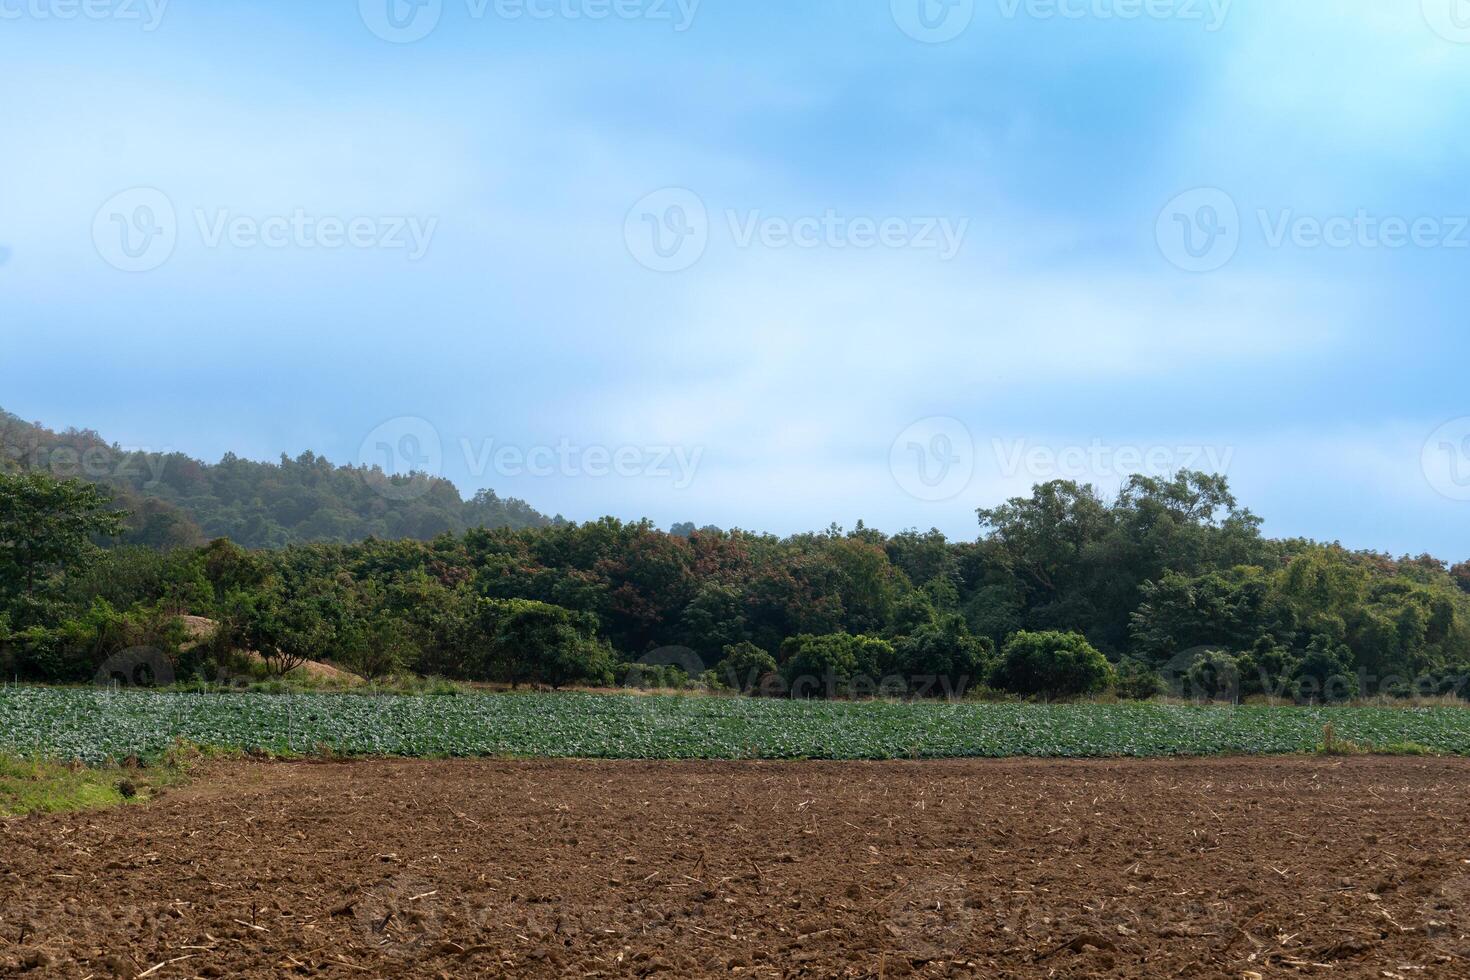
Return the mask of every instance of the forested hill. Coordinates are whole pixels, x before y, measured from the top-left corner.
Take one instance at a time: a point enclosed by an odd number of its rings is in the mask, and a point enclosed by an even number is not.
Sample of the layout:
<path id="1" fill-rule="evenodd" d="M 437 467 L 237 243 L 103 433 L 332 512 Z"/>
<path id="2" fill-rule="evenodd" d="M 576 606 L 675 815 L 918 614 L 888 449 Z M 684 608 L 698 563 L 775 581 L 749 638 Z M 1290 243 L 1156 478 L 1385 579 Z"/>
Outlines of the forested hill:
<path id="1" fill-rule="evenodd" d="M 379 470 L 337 465 L 310 452 L 272 464 L 242 459 L 230 454 L 214 465 L 177 453 L 128 452 L 91 430 L 54 431 L 0 410 L 0 471 L 42 471 L 61 479 L 80 478 L 110 487 L 119 507 L 130 513 L 125 543 L 164 547 L 187 546 L 223 536 L 249 548 L 270 548 L 309 542 L 349 543 L 376 538 L 428 540 L 444 532 L 461 532 L 475 527 L 521 529 L 550 526 L 557 523 L 519 499 L 504 499 L 487 490 L 466 501 L 451 482 L 438 478 L 390 479 Z"/>

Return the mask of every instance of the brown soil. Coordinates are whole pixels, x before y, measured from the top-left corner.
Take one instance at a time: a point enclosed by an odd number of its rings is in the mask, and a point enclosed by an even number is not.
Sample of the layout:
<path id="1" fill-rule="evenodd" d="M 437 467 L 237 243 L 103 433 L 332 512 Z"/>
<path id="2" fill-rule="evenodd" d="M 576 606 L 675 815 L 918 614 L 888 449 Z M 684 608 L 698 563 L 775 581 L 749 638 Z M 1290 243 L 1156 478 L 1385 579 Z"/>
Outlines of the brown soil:
<path id="1" fill-rule="evenodd" d="M 37 816 L 0 823 L 0 969 L 63 976 L 456 976 L 1045 977 L 1465 977 L 1470 967 L 1470 761 L 1407 759 L 775 764 L 394 761 L 218 764 L 190 786 L 147 805 L 82 815 Z"/>

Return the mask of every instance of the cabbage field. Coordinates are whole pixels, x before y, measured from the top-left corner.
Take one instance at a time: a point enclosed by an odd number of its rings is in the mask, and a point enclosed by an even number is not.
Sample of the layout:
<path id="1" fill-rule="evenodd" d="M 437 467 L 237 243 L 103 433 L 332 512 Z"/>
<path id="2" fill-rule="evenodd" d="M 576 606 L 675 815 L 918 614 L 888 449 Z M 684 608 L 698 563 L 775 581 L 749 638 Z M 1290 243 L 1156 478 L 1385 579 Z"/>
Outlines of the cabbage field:
<path id="1" fill-rule="evenodd" d="M 179 739 L 202 746 L 303 755 L 328 749 L 343 755 L 575 757 L 641 759 L 872 759 L 1025 756 L 1077 757 L 1295 753 L 1316 750 L 1330 721 L 1336 738 L 1382 749 L 1410 744 L 1446 754 L 1470 754 L 1470 709 L 1200 707 L 1158 704 L 1074 705 L 790 701 L 716 697 L 630 696 L 565 693 L 368 696 L 345 694 L 209 694 L 9 687 L 0 690 L 0 752 L 86 762 L 157 755 Z"/>

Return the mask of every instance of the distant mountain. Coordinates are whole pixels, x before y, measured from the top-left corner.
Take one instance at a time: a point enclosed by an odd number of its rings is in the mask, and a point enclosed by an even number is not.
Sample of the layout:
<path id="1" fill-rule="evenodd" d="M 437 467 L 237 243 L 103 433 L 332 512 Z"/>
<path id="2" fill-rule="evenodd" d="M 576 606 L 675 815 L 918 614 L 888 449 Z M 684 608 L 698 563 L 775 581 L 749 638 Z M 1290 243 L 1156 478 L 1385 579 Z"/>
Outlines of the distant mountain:
<path id="1" fill-rule="evenodd" d="M 119 507 L 133 512 L 125 543 L 174 548 L 224 536 L 252 549 L 310 542 L 350 543 L 368 538 L 428 540 L 439 534 L 478 527 L 523 529 L 563 523 L 560 518 L 549 518 L 519 499 L 501 498 L 487 489 L 466 502 L 449 480 L 427 477 L 388 477 L 378 468 L 339 466 L 311 452 L 272 463 L 243 460 L 230 453 L 214 465 L 180 454 L 128 452 L 91 430 L 54 431 L 0 410 L 0 470 L 39 470 L 60 478 L 80 478 L 112 488 Z"/>

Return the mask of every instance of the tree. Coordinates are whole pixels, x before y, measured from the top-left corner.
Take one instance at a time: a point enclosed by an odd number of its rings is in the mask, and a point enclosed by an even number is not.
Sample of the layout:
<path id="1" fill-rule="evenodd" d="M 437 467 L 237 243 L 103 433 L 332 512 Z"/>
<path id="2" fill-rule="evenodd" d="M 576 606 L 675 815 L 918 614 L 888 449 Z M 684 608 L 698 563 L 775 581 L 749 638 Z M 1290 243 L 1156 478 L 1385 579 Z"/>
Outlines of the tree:
<path id="1" fill-rule="evenodd" d="M 893 662 L 893 648 L 886 641 L 873 637 L 838 632 L 824 635 L 798 635 L 787 640 L 781 647 L 781 671 L 794 692 L 811 697 L 823 693 L 831 696 L 848 689 L 849 682 L 861 678 L 873 685 L 873 693 L 877 692 L 877 683 Z"/>
<path id="2" fill-rule="evenodd" d="M 285 676 L 311 660 L 323 659 L 330 655 L 337 636 L 314 597 L 300 596 L 284 599 L 272 594 L 245 596 L 237 594 L 239 601 L 235 608 L 239 640 L 248 648 L 258 653 L 270 671 L 278 676 Z"/>
<path id="3" fill-rule="evenodd" d="M 0 592 L 12 598 L 18 597 L 28 606 L 34 603 L 40 591 L 48 588 L 92 551 L 94 539 L 116 537 L 122 533 L 125 512 L 109 510 L 110 497 L 99 487 L 76 480 L 58 481 L 46 475 L 34 472 L 17 475 L 0 474 Z"/>
<path id="4" fill-rule="evenodd" d="M 761 679 L 778 671 L 776 660 L 766 651 L 747 641 L 725 647 L 718 675 L 732 688 L 743 693 L 749 693 L 759 690 Z"/>
<path id="5" fill-rule="evenodd" d="M 1249 651 L 1240 655 L 1238 661 L 1241 677 L 1241 692 L 1246 695 L 1259 694 L 1283 696 L 1287 693 L 1296 674 L 1299 660 L 1290 649 L 1268 636 L 1261 636 Z"/>
<path id="6" fill-rule="evenodd" d="M 992 675 L 992 685 L 1017 694 L 1052 697 L 1080 696 L 1105 690 L 1114 681 L 1114 671 L 1106 658 L 1078 633 L 1047 632 L 1019 632 L 1007 642 Z"/>
<path id="7" fill-rule="evenodd" d="M 416 661 L 418 652 L 409 624 L 398 618 L 383 613 L 366 622 L 356 624 L 344 646 L 344 653 L 350 665 L 366 679 L 375 680 L 390 676 Z"/>
<path id="8" fill-rule="evenodd" d="M 609 649 L 595 639 L 597 618 L 543 602 L 521 599 L 501 600 L 481 599 L 481 622 L 489 637 L 487 653 L 490 667 L 515 686 L 523 682 L 544 683 L 556 688 L 575 682 L 609 684 L 613 682 L 613 662 Z"/>
<path id="9" fill-rule="evenodd" d="M 1156 697 L 1164 692 L 1165 686 L 1161 677 L 1142 662 L 1131 658 L 1125 658 L 1117 668 L 1116 691 L 1119 697 L 1126 700 L 1145 701 Z"/>
<path id="10" fill-rule="evenodd" d="M 1131 614 L 1132 653 L 1157 668 L 1180 651 L 1200 647 L 1220 647 L 1230 650 L 1248 649 L 1261 637 L 1291 636 L 1292 611 L 1272 596 L 1269 583 L 1258 569 L 1238 569 L 1227 575 L 1215 572 L 1193 578 L 1174 571 L 1166 572 L 1159 581 L 1142 583 L 1138 608 Z"/>
<path id="11" fill-rule="evenodd" d="M 898 670 L 906 676 L 910 686 L 921 685 L 933 689 L 933 681 L 938 681 L 946 694 L 960 694 L 973 682 L 986 676 L 995 647 L 988 638 L 977 638 L 971 634 L 963 617 L 957 614 L 947 614 L 920 626 L 909 635 L 894 642 L 894 652 Z"/>
<path id="12" fill-rule="evenodd" d="M 1241 660 L 1221 650 L 1207 650 L 1202 653 L 1189 668 L 1185 675 L 1186 693 L 1194 698 L 1213 701 L 1227 700 L 1232 701 L 1238 699 L 1241 691 Z"/>
<path id="13" fill-rule="evenodd" d="M 1334 702 L 1347 700 L 1359 694 L 1359 683 L 1352 666 L 1352 655 L 1347 646 L 1324 634 L 1313 636 L 1297 669 L 1297 695 L 1300 700 Z"/>

